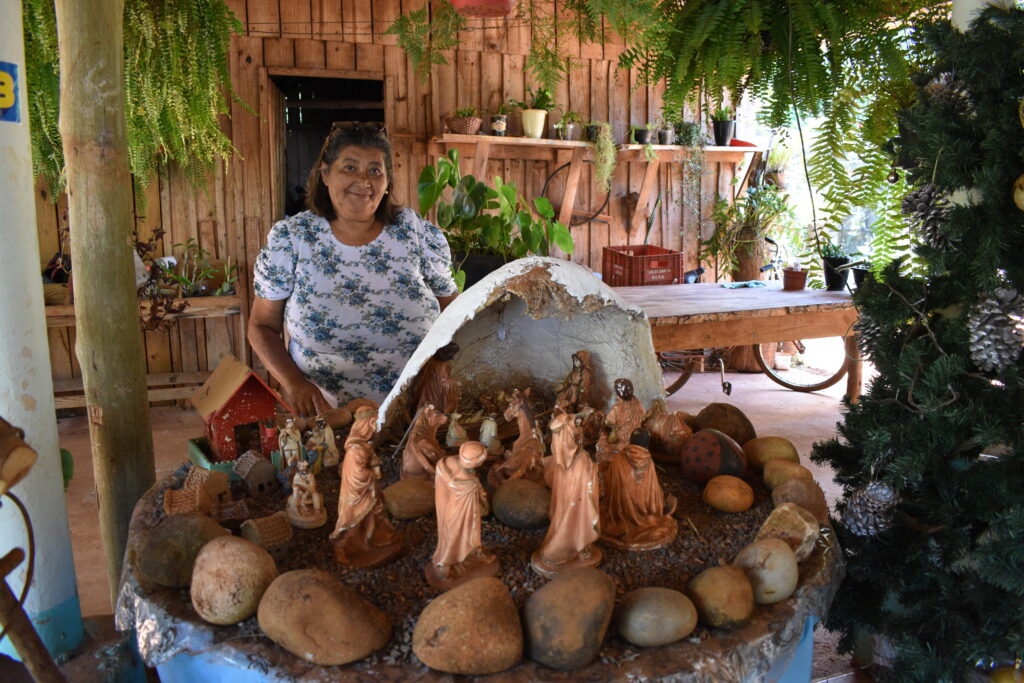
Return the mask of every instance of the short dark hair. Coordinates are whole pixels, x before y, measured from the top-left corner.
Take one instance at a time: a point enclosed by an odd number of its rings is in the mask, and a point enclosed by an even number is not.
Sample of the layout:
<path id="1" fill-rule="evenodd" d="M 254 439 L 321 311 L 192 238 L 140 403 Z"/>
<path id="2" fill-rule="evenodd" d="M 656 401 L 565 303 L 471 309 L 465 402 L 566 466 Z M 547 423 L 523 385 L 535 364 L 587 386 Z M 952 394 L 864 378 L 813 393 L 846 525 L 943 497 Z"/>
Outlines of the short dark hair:
<path id="1" fill-rule="evenodd" d="M 385 168 L 388 182 L 385 194 L 377 208 L 375 214 L 378 220 L 385 224 L 393 223 L 402 207 L 394 198 L 393 186 L 394 182 L 392 149 L 383 125 L 371 123 L 352 123 L 340 124 L 336 123 L 324 143 L 321 150 L 308 175 L 306 187 L 306 204 L 310 210 L 329 221 L 337 217 L 326 186 L 322 180 L 321 166 L 329 166 L 335 162 L 343 149 L 350 146 L 378 149 L 383 152 Z"/>

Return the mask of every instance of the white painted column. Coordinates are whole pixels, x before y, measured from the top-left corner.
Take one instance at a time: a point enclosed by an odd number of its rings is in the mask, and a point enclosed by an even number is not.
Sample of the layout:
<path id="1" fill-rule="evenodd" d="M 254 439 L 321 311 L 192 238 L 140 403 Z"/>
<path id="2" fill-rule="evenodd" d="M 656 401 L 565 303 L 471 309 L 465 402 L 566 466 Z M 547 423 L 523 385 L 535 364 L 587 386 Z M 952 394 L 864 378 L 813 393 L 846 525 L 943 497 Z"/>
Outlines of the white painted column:
<path id="1" fill-rule="evenodd" d="M 1014 0 L 953 0 L 952 9 L 952 22 L 954 27 L 963 33 L 969 29 L 970 22 L 974 19 L 976 14 L 989 5 L 1005 8 L 1013 6 Z"/>
<path id="2" fill-rule="evenodd" d="M 0 398 L 0 414 L 10 423 L 24 430 L 27 443 L 38 452 L 38 459 L 28 476 L 12 489 L 28 509 L 34 531 L 36 556 L 33 582 L 24 607 L 51 654 L 61 655 L 80 644 L 83 630 L 75 579 L 61 468 L 45 316 L 35 211 L 20 0 L 0 0 L 0 199 Z M 27 537 L 19 511 L 8 497 L 0 498 L 0 556 L 15 546 L 28 550 Z M 7 578 L 13 591 L 20 595 L 26 576 L 27 560 Z M 0 652 L 18 657 L 7 637 L 0 645 Z"/>

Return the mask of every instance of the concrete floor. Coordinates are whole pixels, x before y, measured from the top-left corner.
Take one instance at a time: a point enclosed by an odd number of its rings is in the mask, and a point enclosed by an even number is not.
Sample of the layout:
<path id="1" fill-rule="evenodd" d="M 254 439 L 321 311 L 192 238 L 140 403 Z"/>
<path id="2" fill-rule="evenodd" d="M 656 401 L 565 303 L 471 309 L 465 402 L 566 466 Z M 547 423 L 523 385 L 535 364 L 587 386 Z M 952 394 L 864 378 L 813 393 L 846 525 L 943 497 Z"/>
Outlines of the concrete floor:
<path id="1" fill-rule="evenodd" d="M 717 373 L 694 374 L 687 384 L 668 401 L 669 409 L 696 413 L 710 402 L 729 402 L 743 410 L 751 420 L 759 435 L 781 435 L 793 442 L 802 458 L 806 458 L 814 442 L 834 435 L 836 423 L 842 420 L 840 399 L 844 391 L 845 381 L 821 392 L 806 394 L 783 389 L 761 374 L 728 373 L 727 377 L 733 384 L 732 394 L 727 397 L 722 393 Z M 112 611 L 104 560 L 97 524 L 96 501 L 87 423 L 83 416 L 59 419 L 60 444 L 71 451 L 75 460 L 75 474 L 67 493 L 68 512 L 81 607 L 84 615 L 108 614 Z M 203 423 L 194 411 L 166 407 L 151 409 L 151 415 L 158 480 L 186 461 L 186 440 L 203 434 Z M 815 678 L 842 672 L 850 668 L 848 659 L 836 655 L 827 635 L 819 629 L 822 645 L 815 650 Z M 842 491 L 833 484 L 831 471 L 804 460 L 804 464 L 814 471 L 816 480 L 822 485 L 831 506 Z"/>

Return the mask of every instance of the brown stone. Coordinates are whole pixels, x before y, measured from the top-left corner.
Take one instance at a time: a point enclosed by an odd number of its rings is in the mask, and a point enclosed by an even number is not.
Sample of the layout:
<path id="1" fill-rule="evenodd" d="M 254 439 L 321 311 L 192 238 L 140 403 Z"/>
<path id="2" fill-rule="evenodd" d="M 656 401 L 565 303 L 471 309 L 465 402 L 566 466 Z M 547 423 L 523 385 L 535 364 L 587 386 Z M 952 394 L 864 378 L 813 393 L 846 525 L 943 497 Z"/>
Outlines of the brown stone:
<path id="1" fill-rule="evenodd" d="M 769 489 L 773 489 L 777 486 L 790 479 L 797 478 L 813 481 L 813 474 L 806 467 L 788 460 L 782 459 L 775 459 L 767 462 L 763 468 L 763 479 L 766 485 Z"/>
<path id="2" fill-rule="evenodd" d="M 287 571 L 271 583 L 260 602 L 257 615 L 259 625 L 266 636 L 285 649 L 306 661 L 325 666 L 341 665 L 364 658 L 385 645 L 390 637 L 391 625 L 386 614 L 326 572 L 318 569 Z"/>
<path id="3" fill-rule="evenodd" d="M 570 670 L 585 666 L 595 659 L 599 652 L 613 614 L 615 595 L 615 584 L 608 575 L 594 568 L 580 568 L 566 571 L 533 593 L 527 600 L 523 611 L 527 640 L 527 655 L 535 661 L 555 669 Z"/>
<path id="4" fill-rule="evenodd" d="M 787 439 L 777 436 L 763 436 L 751 440 L 742 444 L 748 467 L 753 470 L 758 472 L 762 471 L 766 463 L 774 459 L 784 459 L 800 464 L 799 455 L 794 445 Z"/>
<path id="5" fill-rule="evenodd" d="M 514 479 L 502 483 L 494 493 L 491 502 L 492 511 L 496 519 L 508 526 L 519 529 L 530 529 L 546 526 L 549 521 L 548 514 L 551 496 L 548 488 L 542 484 L 525 479 Z"/>
<path id="6" fill-rule="evenodd" d="M 746 464 L 742 449 L 733 438 L 715 429 L 705 429 L 698 432 L 686 441 L 679 458 L 683 473 L 690 480 L 701 485 L 705 484 L 714 477 L 720 475 L 730 475 L 742 478 L 746 471 Z"/>
<path id="7" fill-rule="evenodd" d="M 734 566 L 725 565 L 708 568 L 692 579 L 689 583 L 689 590 L 700 617 L 701 622 L 709 626 L 730 628 L 741 624 L 752 616 L 754 608 L 754 594 L 752 584 L 742 569 Z"/>
<path id="8" fill-rule="evenodd" d="M 434 512 L 435 502 L 435 493 L 433 483 L 422 479 L 408 478 L 400 480 L 384 489 L 382 496 L 388 512 L 394 518 L 400 520 L 408 520 L 426 516 Z"/>
<path id="9" fill-rule="evenodd" d="M 743 480 L 730 475 L 718 475 L 707 482 L 702 495 L 704 502 L 716 509 L 724 512 L 737 513 L 747 511 L 754 503 L 754 493 L 751 487 Z"/>
<path id="10" fill-rule="evenodd" d="M 784 540 L 776 538 L 767 538 L 752 542 L 743 548 L 734 559 L 732 564 L 743 569 L 751 583 L 754 593 L 755 602 L 762 605 L 780 602 L 789 598 L 797 587 L 799 576 L 798 564 L 792 549 Z"/>
<path id="11" fill-rule="evenodd" d="M 762 525 L 754 540 L 760 540 L 766 538 L 779 538 L 788 543 L 793 551 L 797 560 L 802 561 L 812 553 L 819 534 L 819 524 L 815 516 L 807 510 L 793 503 L 783 503 L 775 508 Z"/>
<path id="12" fill-rule="evenodd" d="M 195 561 L 190 592 L 193 606 L 201 618 L 213 624 L 225 625 L 238 623 L 254 614 L 265 590 L 277 576 L 277 570 L 274 560 L 265 549 L 243 538 L 231 536 L 222 536 L 212 540 L 201 549 Z"/>
<path id="13" fill-rule="evenodd" d="M 805 509 L 814 515 L 818 522 L 824 525 L 829 525 L 829 513 L 824 493 L 816 482 L 803 479 L 792 479 L 777 486 L 772 492 L 773 503 L 777 506 L 787 503 L 793 503 Z"/>
<path id="14" fill-rule="evenodd" d="M 675 642 L 689 635 L 697 624 L 697 611 L 691 600 L 679 591 L 657 587 L 646 587 L 633 590 L 624 596 L 615 611 L 615 620 L 620 635 L 632 644 L 642 647 L 658 647 Z"/>
<path id="15" fill-rule="evenodd" d="M 442 594 L 428 604 L 419 617 L 412 636 L 412 652 L 428 666 L 437 670 L 453 674 L 480 675 L 501 672 L 519 663 L 523 650 L 523 636 L 518 611 L 507 588 L 498 578 L 488 577 L 473 579 Z"/>
<path id="16" fill-rule="evenodd" d="M 743 444 L 757 437 L 756 431 L 747 416 L 739 409 L 731 404 L 723 403 L 711 403 L 699 412 L 696 418 L 699 429 L 715 429 L 726 434 L 738 443 Z"/>
<path id="17" fill-rule="evenodd" d="M 195 559 L 201 548 L 211 539 L 231 533 L 209 517 L 189 514 L 179 514 L 165 517 L 158 526 L 147 531 L 135 554 L 135 559 L 138 570 L 145 579 L 164 586 L 173 587 L 186 587 L 191 581 Z"/>

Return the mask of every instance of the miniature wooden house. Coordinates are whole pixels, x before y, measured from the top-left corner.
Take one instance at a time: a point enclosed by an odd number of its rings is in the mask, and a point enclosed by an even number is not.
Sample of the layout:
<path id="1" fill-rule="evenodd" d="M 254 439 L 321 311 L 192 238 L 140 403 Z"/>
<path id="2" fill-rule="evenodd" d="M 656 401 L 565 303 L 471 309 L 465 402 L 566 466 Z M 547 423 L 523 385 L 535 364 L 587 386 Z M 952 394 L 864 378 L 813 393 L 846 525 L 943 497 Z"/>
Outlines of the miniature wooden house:
<path id="1" fill-rule="evenodd" d="M 193 514 L 208 515 L 214 506 L 214 501 L 205 487 L 200 486 L 195 488 L 167 489 L 164 494 L 164 511 L 166 515 L 181 514 Z"/>
<path id="2" fill-rule="evenodd" d="M 213 454 L 213 460 L 222 462 L 233 460 L 249 449 L 258 449 L 262 451 L 263 445 L 260 433 L 260 423 L 273 417 L 278 403 L 290 411 L 283 399 L 263 381 L 253 370 L 229 354 L 225 357 L 199 390 L 191 398 L 191 402 L 206 424 L 208 441 Z"/>
<path id="3" fill-rule="evenodd" d="M 270 461 L 262 457 L 256 451 L 250 450 L 240 456 L 233 465 L 234 472 L 245 482 L 247 492 L 250 496 L 257 497 L 265 495 L 277 489 L 278 482 L 276 476 L 277 470 Z"/>
<path id="4" fill-rule="evenodd" d="M 193 466 L 189 471 L 184 484 L 185 489 L 204 487 L 214 502 L 220 504 L 229 503 L 231 499 L 229 480 L 229 475 L 225 472 Z"/>
<path id="5" fill-rule="evenodd" d="M 279 511 L 269 516 L 247 520 L 241 524 L 241 534 L 243 538 L 259 545 L 268 551 L 275 560 L 282 560 L 289 546 L 294 533 L 285 511 Z"/>

